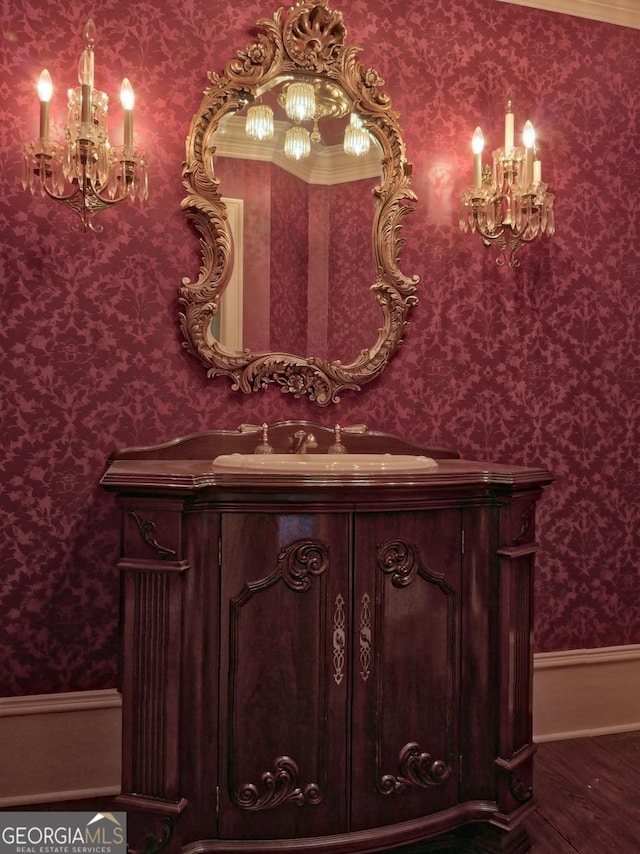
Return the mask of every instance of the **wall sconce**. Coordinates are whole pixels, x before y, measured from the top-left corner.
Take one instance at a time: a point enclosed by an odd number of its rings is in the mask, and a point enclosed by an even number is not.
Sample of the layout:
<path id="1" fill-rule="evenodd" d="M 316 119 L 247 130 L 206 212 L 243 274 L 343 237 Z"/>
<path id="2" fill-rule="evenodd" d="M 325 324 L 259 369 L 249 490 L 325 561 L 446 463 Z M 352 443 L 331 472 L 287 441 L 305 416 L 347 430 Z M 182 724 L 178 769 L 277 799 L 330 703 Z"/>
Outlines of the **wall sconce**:
<path id="1" fill-rule="evenodd" d="M 535 145 L 535 131 L 530 121 L 526 121 L 523 132 L 523 147 L 514 146 L 514 115 L 510 96 L 506 105 L 504 147 L 492 152 L 492 166 L 481 164 L 484 140 L 481 128 L 476 128 L 472 138 L 473 164 L 473 186 L 461 194 L 460 228 L 464 232 L 478 233 L 486 246 L 495 245 L 502 251 L 496 262 L 501 266 L 507 261 L 512 268 L 521 265 L 516 255 L 521 246 L 544 234 L 551 236 L 555 233 L 554 195 L 548 192 L 548 185 L 542 182 L 542 167 L 539 150 Z"/>
<path id="2" fill-rule="evenodd" d="M 84 45 L 78 68 L 79 87 L 68 90 L 68 112 L 64 144 L 49 139 L 49 106 L 53 89 L 49 72 L 44 69 L 37 84 L 40 102 L 40 123 L 39 138 L 24 143 L 23 187 L 62 203 L 80 217 L 84 230 L 102 231 L 102 227 L 93 224 L 93 217 L 103 209 L 118 204 L 128 198 L 144 201 L 148 198 L 147 154 L 135 147 L 133 141 L 133 90 L 127 78 L 122 82 L 121 99 L 124 112 L 123 145 L 113 147 L 109 140 L 107 116 L 108 96 L 103 92 L 94 89 L 94 61 L 95 25 L 90 18 L 83 31 Z M 67 183 L 71 185 L 69 192 L 64 191 Z"/>

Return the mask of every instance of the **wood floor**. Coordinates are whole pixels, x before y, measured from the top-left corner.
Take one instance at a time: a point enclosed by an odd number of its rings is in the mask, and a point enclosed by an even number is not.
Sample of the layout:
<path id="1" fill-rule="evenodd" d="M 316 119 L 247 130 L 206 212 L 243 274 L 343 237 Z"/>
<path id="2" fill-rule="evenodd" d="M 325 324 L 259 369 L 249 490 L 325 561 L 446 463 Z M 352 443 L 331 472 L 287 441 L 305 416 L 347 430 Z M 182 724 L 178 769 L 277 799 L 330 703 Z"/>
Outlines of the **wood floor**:
<path id="1" fill-rule="evenodd" d="M 535 758 L 534 787 L 538 807 L 526 823 L 532 843 L 530 854 L 640 854 L 640 732 L 543 743 L 539 745 Z M 98 801 L 29 806 L 34 810 L 113 808 L 111 798 Z M 446 850 L 455 854 L 465 849 L 446 846 Z M 418 854 L 418 848 L 412 848 L 413 854 Z"/>
<path id="2" fill-rule="evenodd" d="M 536 812 L 527 825 L 533 844 L 531 854 L 640 854 L 640 732 L 544 743 L 539 745 L 535 759 L 534 788 L 538 804 Z"/>

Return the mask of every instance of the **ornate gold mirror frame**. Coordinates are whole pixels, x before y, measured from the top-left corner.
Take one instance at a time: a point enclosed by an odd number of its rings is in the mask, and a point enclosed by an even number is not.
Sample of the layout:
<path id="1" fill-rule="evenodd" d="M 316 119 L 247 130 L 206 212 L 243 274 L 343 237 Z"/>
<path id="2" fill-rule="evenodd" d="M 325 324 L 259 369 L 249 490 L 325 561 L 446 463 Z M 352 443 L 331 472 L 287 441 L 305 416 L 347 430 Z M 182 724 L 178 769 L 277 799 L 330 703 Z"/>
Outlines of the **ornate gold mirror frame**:
<path id="1" fill-rule="evenodd" d="M 402 221 L 416 197 L 410 188 L 411 165 L 407 162 L 397 114 L 391 108 L 390 98 L 381 90 L 384 82 L 374 69 L 365 69 L 355 56 L 361 48 L 346 45 L 347 34 L 341 13 L 331 10 L 324 2 L 304 2 L 286 11 L 282 7 L 269 19 L 258 20 L 259 38 L 227 64 L 221 76 L 209 71 L 210 83 L 190 126 L 182 182 L 188 193 L 181 204 L 200 235 L 202 263 L 196 282 L 184 277 L 179 293 L 183 346 L 204 365 L 209 376 L 230 376 L 233 389 L 249 393 L 275 383 L 296 397 L 306 394 L 319 406 L 338 401 L 342 389 L 357 389 L 379 376 L 401 342 L 411 308 L 417 304 L 415 292 L 419 277 L 406 278 L 399 269 Z M 340 86 L 382 150 L 381 183 L 373 189 L 375 205 L 371 243 L 377 279 L 370 285 L 383 315 L 376 342 L 349 364 L 279 352 L 228 351 L 215 337 L 211 329 L 222 296 L 232 273 L 234 249 L 226 207 L 219 190 L 220 181 L 214 173 L 212 136 L 222 118 L 239 110 L 281 78 L 328 78 Z"/>

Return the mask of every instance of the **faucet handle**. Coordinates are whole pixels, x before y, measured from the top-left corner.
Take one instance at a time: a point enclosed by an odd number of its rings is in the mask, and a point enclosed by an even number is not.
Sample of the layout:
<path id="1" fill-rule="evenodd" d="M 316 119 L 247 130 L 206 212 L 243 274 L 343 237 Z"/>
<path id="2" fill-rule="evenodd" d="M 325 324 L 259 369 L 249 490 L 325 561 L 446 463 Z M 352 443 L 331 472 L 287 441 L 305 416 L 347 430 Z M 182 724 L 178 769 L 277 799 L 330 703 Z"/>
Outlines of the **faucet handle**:
<path id="1" fill-rule="evenodd" d="M 268 426 L 265 422 L 262 426 L 262 440 L 261 444 L 256 447 L 254 451 L 255 454 L 273 454 L 275 449 L 271 446 L 268 441 Z"/>
<path id="2" fill-rule="evenodd" d="M 366 434 L 368 431 L 367 425 L 363 424 L 354 424 L 356 425 L 351 425 L 341 428 L 343 432 L 355 434 Z"/>
<path id="3" fill-rule="evenodd" d="M 336 424 L 334 431 L 334 443 L 329 446 L 327 453 L 331 455 L 340 454 L 346 453 L 346 447 L 342 444 L 341 439 L 341 428 L 339 424 Z"/>

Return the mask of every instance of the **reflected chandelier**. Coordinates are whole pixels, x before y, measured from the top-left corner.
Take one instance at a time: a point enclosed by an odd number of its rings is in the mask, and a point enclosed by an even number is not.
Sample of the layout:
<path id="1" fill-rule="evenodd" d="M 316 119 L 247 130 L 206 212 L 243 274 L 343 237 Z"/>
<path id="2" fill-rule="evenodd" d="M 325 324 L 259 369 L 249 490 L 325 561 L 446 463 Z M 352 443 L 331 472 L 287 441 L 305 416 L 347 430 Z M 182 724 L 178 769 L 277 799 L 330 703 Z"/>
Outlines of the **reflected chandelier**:
<path id="1" fill-rule="evenodd" d="M 94 61 L 95 25 L 90 18 L 83 31 L 84 45 L 78 68 L 79 87 L 68 89 L 68 113 L 63 144 L 49 139 L 49 105 L 53 89 L 49 72 L 45 69 L 39 78 L 40 120 L 39 138 L 24 143 L 23 187 L 60 202 L 79 216 L 84 230 L 102 231 L 102 226 L 93 224 L 93 217 L 104 209 L 116 205 L 128 198 L 144 202 L 148 197 L 147 154 L 133 146 L 133 90 L 127 78 L 122 82 L 121 101 L 124 112 L 123 145 L 111 146 L 108 130 L 108 96 L 103 92 L 94 89 Z"/>
<path id="2" fill-rule="evenodd" d="M 502 251 L 496 262 L 503 266 L 507 260 L 511 267 L 519 266 L 520 262 L 516 255 L 521 246 L 544 234 L 551 236 L 555 233 L 554 195 L 548 192 L 548 185 L 542 182 L 542 167 L 539 150 L 535 144 L 535 132 L 530 120 L 525 123 L 523 131 L 523 147 L 514 146 L 514 117 L 511 97 L 507 97 L 504 146 L 492 152 L 492 165 L 482 165 L 483 135 L 480 127 L 476 128 L 472 138 L 473 164 L 473 186 L 463 192 L 461 198 L 460 227 L 463 232 L 478 233 L 486 246 L 495 245 Z"/>
<path id="3" fill-rule="evenodd" d="M 361 119 L 354 113 L 350 112 L 348 101 L 338 87 L 329 83 L 301 81 L 285 83 L 277 97 L 278 104 L 284 108 L 287 118 L 296 123 L 285 133 L 284 154 L 289 159 L 300 160 L 309 156 L 311 152 L 311 145 L 320 143 L 322 139 L 318 125 L 319 120 L 327 117 L 340 118 L 350 114 L 350 123 L 345 129 L 343 145 L 344 152 L 351 156 L 358 157 L 368 153 L 370 146 L 370 136 Z M 266 141 L 274 138 L 274 113 L 271 107 L 261 102 L 248 108 L 245 127 L 247 136 L 258 141 Z M 302 126 L 302 122 L 313 122 L 313 127 L 311 131 Z"/>

